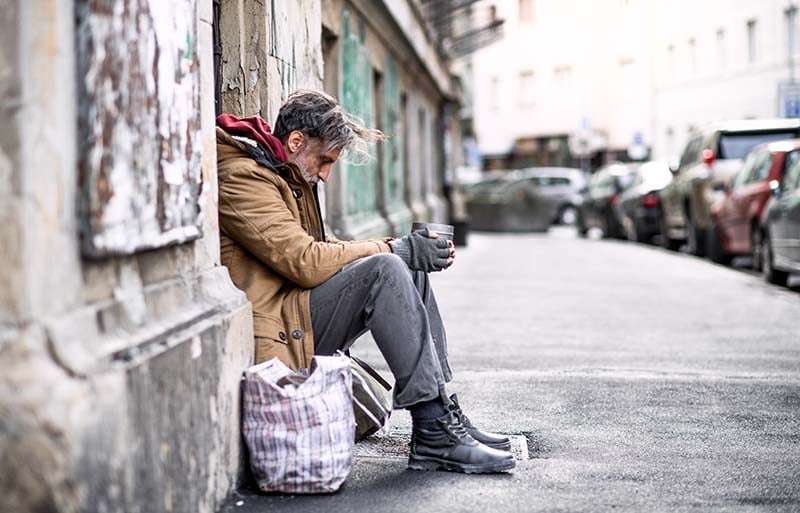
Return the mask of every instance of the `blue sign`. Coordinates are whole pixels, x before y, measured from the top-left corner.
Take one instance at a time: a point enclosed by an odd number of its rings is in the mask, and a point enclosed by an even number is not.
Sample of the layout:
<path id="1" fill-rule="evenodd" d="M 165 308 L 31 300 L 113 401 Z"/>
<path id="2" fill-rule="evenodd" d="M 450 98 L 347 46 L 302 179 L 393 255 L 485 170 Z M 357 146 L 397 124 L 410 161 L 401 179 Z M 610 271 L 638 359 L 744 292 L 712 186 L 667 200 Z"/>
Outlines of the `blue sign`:
<path id="1" fill-rule="evenodd" d="M 779 84 L 778 93 L 778 111 L 779 116 L 789 118 L 796 118 L 800 117 L 800 84 L 796 83 L 784 83 Z"/>
<path id="2" fill-rule="evenodd" d="M 791 118 L 800 117 L 800 96 L 788 96 L 784 98 L 783 109 L 783 117 Z"/>

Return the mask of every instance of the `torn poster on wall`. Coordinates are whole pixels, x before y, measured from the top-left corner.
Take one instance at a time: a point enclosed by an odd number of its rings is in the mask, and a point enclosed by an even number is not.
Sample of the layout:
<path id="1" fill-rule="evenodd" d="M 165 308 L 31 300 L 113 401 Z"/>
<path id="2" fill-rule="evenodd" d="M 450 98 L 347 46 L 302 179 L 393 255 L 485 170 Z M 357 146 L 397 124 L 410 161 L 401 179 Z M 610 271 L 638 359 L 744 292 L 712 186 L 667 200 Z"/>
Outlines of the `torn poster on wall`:
<path id="1" fill-rule="evenodd" d="M 91 257 L 130 253 L 187 241 L 201 236 L 199 199 L 202 185 L 200 115 L 200 93 L 195 0 L 78 0 L 76 4 L 78 28 L 80 182 L 81 192 L 80 212 L 84 254 Z"/>

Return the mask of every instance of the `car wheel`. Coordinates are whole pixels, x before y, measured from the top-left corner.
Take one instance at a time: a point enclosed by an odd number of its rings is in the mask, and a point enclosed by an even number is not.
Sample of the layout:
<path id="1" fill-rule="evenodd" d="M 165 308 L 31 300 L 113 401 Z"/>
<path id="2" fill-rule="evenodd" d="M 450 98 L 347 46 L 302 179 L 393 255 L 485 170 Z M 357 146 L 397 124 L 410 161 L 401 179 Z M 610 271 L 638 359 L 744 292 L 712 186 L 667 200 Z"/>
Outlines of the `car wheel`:
<path id="1" fill-rule="evenodd" d="M 762 270 L 763 261 L 762 248 L 762 237 L 761 230 L 756 226 L 752 227 L 751 234 L 752 268 L 758 272 Z"/>
<path id="2" fill-rule="evenodd" d="M 636 241 L 640 243 L 647 244 L 652 244 L 653 242 L 652 235 L 648 232 L 644 230 L 640 224 L 635 220 L 633 220 L 633 231 Z"/>
<path id="3" fill-rule="evenodd" d="M 687 213 L 687 244 L 689 252 L 694 255 L 700 257 L 705 257 L 705 239 L 706 233 L 697 226 L 693 218 Z"/>
<path id="4" fill-rule="evenodd" d="M 635 221 L 627 215 L 623 217 L 622 224 L 622 228 L 624 233 L 627 240 L 633 242 L 639 242 L 638 234 Z"/>
<path id="5" fill-rule="evenodd" d="M 669 233 L 668 224 L 666 220 L 665 214 L 662 212 L 660 216 L 660 236 L 661 246 L 665 249 L 672 251 L 678 251 L 681 245 L 681 241 L 676 239 L 669 238 Z"/>
<path id="6" fill-rule="evenodd" d="M 716 224 L 712 222 L 707 232 L 706 249 L 706 253 L 713 262 L 723 265 L 730 265 L 732 259 L 730 255 L 726 253 L 721 243 L 718 230 Z"/>
<path id="7" fill-rule="evenodd" d="M 577 208 L 571 205 L 567 205 L 561 209 L 558 219 L 558 222 L 562 225 L 566 225 L 568 226 L 575 225 L 578 219 L 578 213 Z"/>
<path id="8" fill-rule="evenodd" d="M 765 280 L 770 283 L 783 286 L 787 286 L 789 273 L 781 270 L 774 269 L 773 264 L 773 255 L 770 240 L 767 234 L 764 234 L 761 241 L 762 270 L 762 274 Z"/>

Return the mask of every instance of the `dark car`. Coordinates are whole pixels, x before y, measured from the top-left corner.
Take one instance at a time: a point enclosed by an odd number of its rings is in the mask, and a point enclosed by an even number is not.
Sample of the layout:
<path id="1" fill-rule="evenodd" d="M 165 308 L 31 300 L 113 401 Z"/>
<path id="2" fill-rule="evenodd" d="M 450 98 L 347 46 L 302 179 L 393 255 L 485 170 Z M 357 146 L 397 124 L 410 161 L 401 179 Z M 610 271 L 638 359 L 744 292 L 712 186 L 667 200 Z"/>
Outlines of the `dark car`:
<path id="1" fill-rule="evenodd" d="M 508 171 L 503 176 L 472 185 L 464 192 L 471 228 L 478 230 L 503 231 L 545 231 L 555 222 L 573 223 L 581 200 L 580 190 L 585 187 L 585 180 L 580 170 L 569 168 L 530 168 L 521 170 Z"/>
<path id="2" fill-rule="evenodd" d="M 599 169 L 589 180 L 588 188 L 584 192 L 583 200 L 579 213 L 577 226 L 580 235 L 585 236 L 590 228 L 598 228 L 602 230 L 604 237 L 624 238 L 625 234 L 621 223 L 615 211 L 616 205 L 620 198 L 621 192 L 632 182 L 636 166 L 627 164 L 615 163 Z"/>
<path id="3" fill-rule="evenodd" d="M 794 151 L 786 157 L 792 161 L 787 168 L 782 182 L 773 181 L 769 183 L 774 195 L 769 201 L 762 217 L 760 242 L 761 246 L 762 273 L 766 280 L 774 284 L 787 285 L 789 273 L 800 272 L 800 159 Z"/>
<path id="4" fill-rule="evenodd" d="M 716 124 L 691 137 L 684 150 L 672 182 L 660 192 L 662 219 L 662 240 L 665 247 L 676 251 L 686 241 L 690 253 L 703 257 L 706 250 L 706 237 L 711 219 L 710 206 L 723 195 L 725 185 L 741 167 L 745 156 L 756 146 L 765 143 L 800 137 L 800 119 L 768 119 L 735 121 Z"/>
<path id="5" fill-rule="evenodd" d="M 672 174 L 667 163 L 659 161 L 650 161 L 640 165 L 636 171 L 632 182 L 629 187 L 620 194 L 616 209 L 624 232 L 628 240 L 643 242 L 651 242 L 655 236 L 660 235 L 660 206 L 658 192 L 670 183 L 672 179 Z"/>
<path id="6" fill-rule="evenodd" d="M 707 241 L 707 257 L 718 263 L 729 264 L 733 256 L 752 255 L 754 269 L 759 270 L 761 266 L 761 234 L 760 225 L 764 209 L 771 196 L 770 182 L 782 182 L 785 170 L 800 160 L 800 140 L 792 140 L 765 144 L 755 147 L 747 157 L 743 166 L 726 187 L 724 196 L 712 205 Z"/>

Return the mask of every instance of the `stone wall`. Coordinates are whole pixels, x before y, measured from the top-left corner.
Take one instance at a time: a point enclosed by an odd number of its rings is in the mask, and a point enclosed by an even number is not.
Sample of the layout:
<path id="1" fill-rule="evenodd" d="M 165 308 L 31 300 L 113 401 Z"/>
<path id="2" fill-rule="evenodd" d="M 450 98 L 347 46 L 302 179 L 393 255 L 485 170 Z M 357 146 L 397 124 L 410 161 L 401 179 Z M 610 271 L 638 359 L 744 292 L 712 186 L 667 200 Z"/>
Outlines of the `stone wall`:
<path id="1" fill-rule="evenodd" d="M 211 512 L 236 484 L 243 467 L 239 420 L 239 379 L 252 360 L 252 319 L 250 306 L 219 263 L 211 0 L 88 2 L 84 0 L 19 0 L 0 4 L 0 109 L 7 124 L 0 133 L 0 340 L 0 469 L 0 512 Z M 288 94 L 298 88 L 323 88 L 369 111 L 369 120 L 390 136 L 368 167 L 339 166 L 327 187 L 327 213 L 336 234 L 353 237 L 406 232 L 412 219 L 447 221 L 442 182 L 448 160 L 443 157 L 442 104 L 453 99 L 452 85 L 412 2 L 221 0 L 220 7 L 221 60 L 220 87 L 222 111 L 244 116 L 258 114 L 271 122 Z M 365 72 L 355 91 L 342 85 L 354 68 L 343 69 L 346 40 Z M 98 17 L 86 31 L 79 28 L 93 8 Z M 191 24 L 171 9 L 192 9 Z"/>
<path id="2" fill-rule="evenodd" d="M 241 468 L 239 424 L 239 381 L 242 370 L 252 361 L 252 317 L 245 296 L 231 285 L 226 269 L 220 266 L 216 203 L 211 0 L 198 0 L 195 17 L 198 74 L 193 86 L 198 88 L 199 114 L 198 163 L 190 168 L 199 172 L 203 185 L 198 197 L 200 240 L 116 256 L 96 254 L 89 258 L 81 250 L 79 230 L 88 221 L 78 207 L 85 199 L 82 142 L 77 137 L 82 98 L 79 83 L 75 19 L 85 2 L 28 0 L 0 5 L 0 93 L 6 126 L 0 136 L 0 249 L 4 264 L 0 269 L 0 469 L 0 511 L 211 512 L 235 484 Z M 112 94 L 120 85 L 111 80 L 103 83 Z M 131 228 L 132 240 L 142 234 Z M 120 108 L 114 102 L 103 108 Z"/>
<path id="3" fill-rule="evenodd" d="M 292 91 L 302 88 L 322 89 L 323 67 L 321 44 L 321 15 L 320 0 L 296 0 L 291 2 L 251 0 L 221 0 L 220 24 L 222 55 L 220 88 L 222 101 L 222 112 L 244 117 L 259 115 L 272 124 L 282 103 Z"/>

